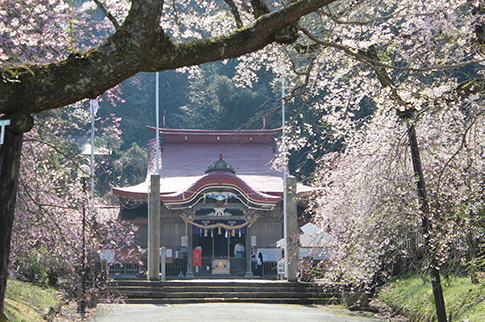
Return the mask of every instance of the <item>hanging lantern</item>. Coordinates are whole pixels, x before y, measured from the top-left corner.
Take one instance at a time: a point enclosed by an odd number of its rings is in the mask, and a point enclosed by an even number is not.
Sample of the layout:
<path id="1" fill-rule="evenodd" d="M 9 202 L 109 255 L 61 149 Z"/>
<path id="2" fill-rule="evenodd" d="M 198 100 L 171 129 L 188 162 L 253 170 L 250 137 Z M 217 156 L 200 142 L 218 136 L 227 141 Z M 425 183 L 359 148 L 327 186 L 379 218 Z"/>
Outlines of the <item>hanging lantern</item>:
<path id="1" fill-rule="evenodd" d="M 239 237 L 241 237 L 241 229 L 239 229 Z"/>
<path id="2" fill-rule="evenodd" d="M 204 229 L 204 237 L 207 237 L 208 236 L 207 229 Z"/>
<path id="3" fill-rule="evenodd" d="M 231 235 L 233 237 L 235 237 L 235 231 L 233 228 Z"/>
<path id="4" fill-rule="evenodd" d="M 218 234 L 221 235 L 222 233 L 221 227 L 218 227 Z"/>

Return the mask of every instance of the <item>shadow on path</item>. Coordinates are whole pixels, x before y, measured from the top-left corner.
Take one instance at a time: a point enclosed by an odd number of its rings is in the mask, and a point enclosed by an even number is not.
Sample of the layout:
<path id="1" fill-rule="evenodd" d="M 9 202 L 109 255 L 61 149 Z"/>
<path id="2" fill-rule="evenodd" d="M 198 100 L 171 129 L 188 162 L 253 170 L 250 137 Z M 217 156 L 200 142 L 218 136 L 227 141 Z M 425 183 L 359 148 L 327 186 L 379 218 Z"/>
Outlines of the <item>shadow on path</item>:
<path id="1" fill-rule="evenodd" d="M 97 312 L 89 321 L 103 322 L 144 321 L 176 321 L 180 322 L 189 321 L 226 321 L 238 322 L 247 321 L 282 322 L 286 321 L 309 322 L 315 321 L 342 322 L 347 321 L 351 322 L 360 321 L 383 321 L 372 316 L 372 314 L 366 314 L 351 312 L 340 306 L 283 305 L 279 304 L 235 303 L 209 303 L 205 304 L 184 304 L 168 305 L 162 304 L 158 305 L 154 304 L 100 304 Z"/>

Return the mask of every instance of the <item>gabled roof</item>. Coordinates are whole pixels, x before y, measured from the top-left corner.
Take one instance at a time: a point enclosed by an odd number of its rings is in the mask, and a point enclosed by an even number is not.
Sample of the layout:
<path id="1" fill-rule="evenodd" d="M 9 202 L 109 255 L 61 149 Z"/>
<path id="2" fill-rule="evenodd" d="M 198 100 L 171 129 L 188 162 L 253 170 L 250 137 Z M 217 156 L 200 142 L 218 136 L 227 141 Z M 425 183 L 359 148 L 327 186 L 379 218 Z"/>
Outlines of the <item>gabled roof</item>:
<path id="1" fill-rule="evenodd" d="M 207 167 L 220 157 L 220 153 L 225 161 L 234 167 L 237 175 L 282 176 L 280 173 L 271 168 L 271 162 L 275 157 L 276 150 L 275 135 L 281 133 L 281 129 L 245 130 L 196 130 L 174 129 L 160 129 L 161 149 L 161 169 L 160 174 L 162 178 L 173 177 L 200 176 L 204 173 Z M 151 139 L 148 145 L 148 154 L 149 162 L 148 173 L 153 173 L 156 167 L 155 139 Z M 155 131 L 152 127 L 148 129 Z"/>
<path id="2" fill-rule="evenodd" d="M 283 194 L 282 174 L 271 168 L 271 162 L 275 158 L 276 148 L 274 135 L 280 133 L 282 129 L 262 130 L 245 130 L 241 131 L 165 129 L 160 129 L 161 148 L 160 181 L 160 198 L 164 203 L 175 205 L 188 204 L 206 189 L 216 188 L 234 190 L 249 203 L 265 205 L 273 205 L 280 201 Z M 113 193 L 122 199 L 140 202 L 147 199 L 149 174 L 154 173 L 156 156 L 155 139 L 151 139 L 147 147 L 149 163 L 146 181 L 135 186 L 122 188 L 113 188 Z M 235 173 L 216 171 L 204 174 L 207 168 L 220 158 L 234 169 Z M 313 190 L 309 187 L 298 183 L 297 194 L 307 193 Z"/>

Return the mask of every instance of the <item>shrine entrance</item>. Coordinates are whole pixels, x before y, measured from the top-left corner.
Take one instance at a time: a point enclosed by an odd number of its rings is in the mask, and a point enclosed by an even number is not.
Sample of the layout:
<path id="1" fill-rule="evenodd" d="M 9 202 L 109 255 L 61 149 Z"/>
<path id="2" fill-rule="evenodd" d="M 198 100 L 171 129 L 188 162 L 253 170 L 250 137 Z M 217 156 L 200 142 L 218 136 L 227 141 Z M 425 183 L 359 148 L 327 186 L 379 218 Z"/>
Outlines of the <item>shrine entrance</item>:
<path id="1" fill-rule="evenodd" d="M 200 267 L 195 270 L 194 274 L 205 275 L 218 275 L 222 274 L 243 275 L 246 273 L 246 227 L 241 227 L 237 229 L 226 229 L 222 227 L 217 227 L 205 229 L 198 227 L 200 225 L 212 227 L 219 223 L 227 227 L 239 225 L 245 221 L 239 220 L 204 220 L 195 222 L 199 225 L 192 227 L 192 249 L 201 251 L 202 259 Z"/>
<path id="2" fill-rule="evenodd" d="M 182 246 L 187 248 L 187 270 L 186 277 L 190 278 L 202 275 L 223 275 L 252 277 L 250 256 L 251 252 L 251 226 L 257 221 L 259 216 L 272 211 L 277 203 L 281 201 L 281 197 L 263 194 L 255 190 L 235 174 L 235 170 L 224 161 L 221 154 L 219 160 L 207 168 L 206 174 L 188 188 L 175 195 L 161 197 L 168 209 L 178 211 L 186 226 Z M 236 257 L 235 248 L 236 244 L 241 253 Z"/>

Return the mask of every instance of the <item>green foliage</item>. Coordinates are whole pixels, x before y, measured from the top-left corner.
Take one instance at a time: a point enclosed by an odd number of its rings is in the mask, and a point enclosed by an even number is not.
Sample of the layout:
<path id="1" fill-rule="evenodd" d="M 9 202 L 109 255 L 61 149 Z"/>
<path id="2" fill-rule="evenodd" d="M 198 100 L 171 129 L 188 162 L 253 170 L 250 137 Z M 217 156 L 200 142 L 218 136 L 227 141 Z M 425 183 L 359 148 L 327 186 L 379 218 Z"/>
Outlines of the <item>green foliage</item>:
<path id="1" fill-rule="evenodd" d="M 111 112 L 122 118 L 120 126 L 124 143 L 121 147 L 122 150 L 128 150 L 134 141 L 141 147 L 145 147 L 148 140 L 154 134 L 146 131 L 146 125 L 155 126 L 155 73 L 141 73 L 122 83 L 124 102 L 121 103 Z M 159 94 L 160 100 L 159 104 L 160 108 L 160 125 L 162 126 L 162 117 L 164 110 L 166 113 L 167 126 L 173 128 L 183 127 L 184 121 L 180 107 L 187 104 L 187 100 L 189 81 L 187 74 L 174 71 L 166 71 L 159 74 Z"/>
<path id="2" fill-rule="evenodd" d="M 46 259 L 47 251 L 45 248 L 40 250 L 34 249 L 29 252 L 25 261 L 19 261 L 18 272 L 18 278 L 24 281 L 32 283 L 41 286 L 47 286 L 48 280 L 47 266 Z"/>
<path id="3" fill-rule="evenodd" d="M 404 275 L 396 277 L 383 287 L 379 293 L 378 298 L 390 305 L 395 309 L 399 310 L 416 321 L 429 320 L 436 319 L 433 295 L 429 276 L 421 277 L 415 274 L 411 275 Z M 460 321 L 483 321 L 485 318 L 485 283 L 481 283 L 476 285 L 472 284 L 469 278 L 465 277 L 452 277 L 442 281 L 443 291 L 447 313 L 453 320 Z"/>
<path id="4" fill-rule="evenodd" d="M 131 148 L 126 151 L 121 153 L 120 163 L 118 167 L 119 175 L 119 185 L 134 185 L 144 181 L 146 175 L 147 157 L 146 151 L 145 151 L 135 142 L 133 142 Z"/>
<path id="5" fill-rule="evenodd" d="M 268 104 L 268 99 L 272 96 L 271 92 L 269 75 L 262 73 L 260 82 L 254 84 L 253 88 L 247 88 L 239 87 L 232 78 L 234 72 L 233 65 L 230 61 L 227 65 L 221 63 L 217 63 L 201 66 L 201 73 L 192 81 L 188 95 L 190 102 L 181 108 L 182 114 L 184 121 L 181 125 L 186 128 L 219 129 L 262 128 L 262 116 L 267 113 L 273 112 L 274 103 Z M 267 127 L 278 127 L 280 123 L 272 124 L 268 123 Z"/>
<path id="6" fill-rule="evenodd" d="M 17 279 L 43 287 L 53 287 L 58 286 L 59 278 L 65 275 L 69 269 L 65 267 L 65 263 L 53 252 L 51 252 L 45 247 L 32 249 L 29 253 L 24 256 L 19 254 L 17 260 Z"/>
<path id="7" fill-rule="evenodd" d="M 8 280 L 7 283 L 5 307 L 4 313 L 10 321 L 45 321 L 49 312 L 51 312 L 51 308 L 58 308 L 61 304 L 61 300 L 57 291 L 51 288 L 43 288 L 20 281 Z"/>

